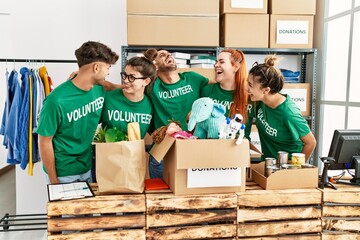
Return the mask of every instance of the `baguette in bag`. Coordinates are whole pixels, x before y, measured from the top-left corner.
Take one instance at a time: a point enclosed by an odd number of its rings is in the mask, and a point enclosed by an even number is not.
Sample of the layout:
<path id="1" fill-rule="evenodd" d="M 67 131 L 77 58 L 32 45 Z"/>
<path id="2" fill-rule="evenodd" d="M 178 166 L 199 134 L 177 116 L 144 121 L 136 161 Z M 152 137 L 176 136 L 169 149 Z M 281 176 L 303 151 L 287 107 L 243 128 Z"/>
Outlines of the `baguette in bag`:
<path id="1" fill-rule="evenodd" d="M 133 123 L 128 123 L 127 127 L 128 139 L 129 141 L 140 140 L 141 140 L 141 136 L 139 123 L 137 122 L 131 122 Z"/>

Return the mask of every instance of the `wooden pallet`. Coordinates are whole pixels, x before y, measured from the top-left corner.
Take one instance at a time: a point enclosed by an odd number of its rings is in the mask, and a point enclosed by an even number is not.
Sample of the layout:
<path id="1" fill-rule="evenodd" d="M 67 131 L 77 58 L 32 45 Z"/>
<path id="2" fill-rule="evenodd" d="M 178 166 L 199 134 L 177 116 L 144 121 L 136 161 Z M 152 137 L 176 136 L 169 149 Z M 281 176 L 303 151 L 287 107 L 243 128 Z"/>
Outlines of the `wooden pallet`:
<path id="1" fill-rule="evenodd" d="M 299 239 L 303 240 L 312 239 L 321 239 L 321 192 L 316 189 L 303 189 L 281 190 L 252 190 L 248 189 L 246 192 L 238 193 L 238 226 L 237 237 L 240 239 Z"/>
<path id="2" fill-rule="evenodd" d="M 170 192 L 166 194 L 147 194 L 146 197 L 147 212 L 146 217 L 147 226 L 146 233 L 146 239 L 236 239 L 236 215 L 237 197 L 235 193 L 223 194 L 190 195 L 180 196 L 176 196 Z"/>
<path id="3" fill-rule="evenodd" d="M 53 202 L 49 202 L 47 207 L 48 223 L 48 240 L 83 239 L 145 239 L 145 194 L 128 194 L 126 195 L 118 195 L 98 196 L 90 198 Z"/>
<path id="4" fill-rule="evenodd" d="M 323 190 L 323 220 L 322 224 L 323 230 L 322 239 L 326 240 L 330 240 L 337 239 L 335 240 L 354 239 L 360 239 L 360 187 L 353 187 L 345 185 L 338 185 L 338 190 L 335 190 L 327 188 Z"/>

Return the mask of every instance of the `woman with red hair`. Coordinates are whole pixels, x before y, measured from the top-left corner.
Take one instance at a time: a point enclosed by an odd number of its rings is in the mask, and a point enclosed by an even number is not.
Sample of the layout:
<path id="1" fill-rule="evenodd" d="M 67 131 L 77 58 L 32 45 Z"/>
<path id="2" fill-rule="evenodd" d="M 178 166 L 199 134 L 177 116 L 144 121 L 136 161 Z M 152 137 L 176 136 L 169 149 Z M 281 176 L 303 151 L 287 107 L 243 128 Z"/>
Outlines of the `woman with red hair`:
<path id="1" fill-rule="evenodd" d="M 246 122 L 250 113 L 248 111 L 248 101 L 247 76 L 247 70 L 245 56 L 242 51 L 234 49 L 223 49 L 217 57 L 216 62 L 214 66 L 216 75 L 215 79 L 216 83 L 205 86 L 202 90 L 201 95 L 203 97 L 210 97 L 216 102 L 225 106 L 226 110 L 226 117 L 233 118 L 235 114 L 241 114 Z M 248 139 L 251 128 L 251 124 L 245 129 L 245 135 Z"/>

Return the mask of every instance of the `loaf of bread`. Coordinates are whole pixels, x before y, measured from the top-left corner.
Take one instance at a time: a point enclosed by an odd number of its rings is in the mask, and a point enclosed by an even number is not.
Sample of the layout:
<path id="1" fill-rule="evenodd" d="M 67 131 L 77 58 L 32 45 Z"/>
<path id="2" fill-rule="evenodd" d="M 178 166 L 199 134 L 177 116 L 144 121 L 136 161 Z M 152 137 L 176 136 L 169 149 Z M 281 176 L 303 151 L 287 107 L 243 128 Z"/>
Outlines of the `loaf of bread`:
<path id="1" fill-rule="evenodd" d="M 128 139 L 130 141 L 137 140 L 141 140 L 141 136 L 139 123 L 137 122 L 130 122 L 132 123 L 128 123 L 127 127 Z"/>

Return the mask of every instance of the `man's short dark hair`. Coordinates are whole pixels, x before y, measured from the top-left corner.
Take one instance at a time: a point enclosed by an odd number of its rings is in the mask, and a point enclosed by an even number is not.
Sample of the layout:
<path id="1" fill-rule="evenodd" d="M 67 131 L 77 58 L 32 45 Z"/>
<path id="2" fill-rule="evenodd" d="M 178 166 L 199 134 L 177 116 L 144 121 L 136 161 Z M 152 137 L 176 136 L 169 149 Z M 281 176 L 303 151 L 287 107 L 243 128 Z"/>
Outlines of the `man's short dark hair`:
<path id="1" fill-rule="evenodd" d="M 95 62 L 103 62 L 109 64 L 115 64 L 119 57 L 117 53 L 113 52 L 109 47 L 99 42 L 89 41 L 84 43 L 83 43 L 81 47 L 76 50 L 75 51 L 75 55 L 77 59 L 78 66 L 81 67 L 87 64 Z"/>

